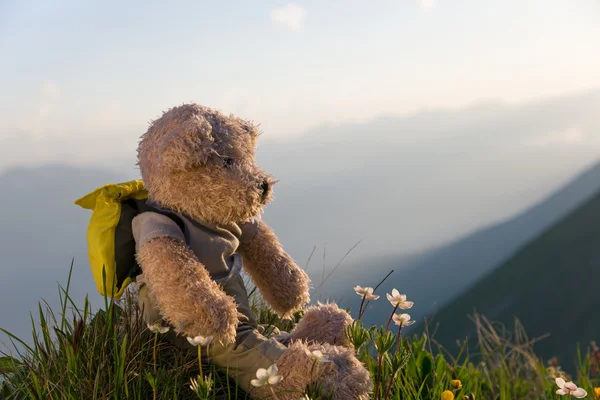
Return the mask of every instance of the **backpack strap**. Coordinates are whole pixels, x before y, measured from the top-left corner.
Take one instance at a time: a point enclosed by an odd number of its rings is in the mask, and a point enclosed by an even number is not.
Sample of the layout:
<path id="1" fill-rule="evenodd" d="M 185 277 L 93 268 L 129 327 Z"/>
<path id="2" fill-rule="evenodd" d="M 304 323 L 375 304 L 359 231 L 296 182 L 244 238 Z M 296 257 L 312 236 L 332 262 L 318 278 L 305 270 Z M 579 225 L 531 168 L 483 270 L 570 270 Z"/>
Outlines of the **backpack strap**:
<path id="1" fill-rule="evenodd" d="M 183 232 L 185 227 L 183 222 L 179 216 L 175 213 L 161 208 L 155 205 L 148 199 L 144 200 L 138 200 L 132 199 L 136 204 L 137 210 L 139 215 L 144 212 L 155 212 L 159 214 L 164 215 L 168 217 L 175 222 L 182 231 Z"/>
<path id="2" fill-rule="evenodd" d="M 141 267 L 139 265 L 136 258 L 136 247 L 133 235 L 132 221 L 134 217 L 144 212 L 155 212 L 166 216 L 175 222 L 183 232 L 184 230 L 184 223 L 176 214 L 163 210 L 152 207 L 145 199 L 140 199 L 130 198 L 122 201 L 121 216 L 115 230 L 115 250 L 114 254 L 117 267 L 116 269 L 117 287 L 120 288 L 127 278 L 133 279 L 142 273 Z"/>

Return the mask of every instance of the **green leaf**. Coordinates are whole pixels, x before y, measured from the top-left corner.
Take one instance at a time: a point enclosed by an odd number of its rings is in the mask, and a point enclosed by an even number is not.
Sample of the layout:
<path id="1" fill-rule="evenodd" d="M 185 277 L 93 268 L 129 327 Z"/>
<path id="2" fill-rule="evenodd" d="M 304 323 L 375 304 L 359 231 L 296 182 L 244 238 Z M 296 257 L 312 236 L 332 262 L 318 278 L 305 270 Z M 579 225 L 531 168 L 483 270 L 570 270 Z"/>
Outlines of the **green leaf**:
<path id="1" fill-rule="evenodd" d="M 428 353 L 421 353 L 420 368 L 421 366 L 421 374 L 422 378 L 424 378 L 433 373 L 433 357 Z"/>
<path id="2" fill-rule="evenodd" d="M 18 369 L 24 367 L 24 365 L 18 360 L 13 357 L 7 356 L 3 356 L 5 357 L 0 357 L 0 374 L 5 375 L 11 373 L 16 373 Z"/>
<path id="3" fill-rule="evenodd" d="M 433 367 L 433 358 L 430 353 L 426 352 L 420 353 L 420 363 L 419 361 L 420 369 L 420 373 L 421 379 L 423 383 L 422 392 L 424 398 L 428 398 L 430 392 L 433 388 L 434 384 Z"/>
<path id="4" fill-rule="evenodd" d="M 8 399 L 11 397 L 12 393 L 11 389 L 10 388 L 6 382 L 2 382 L 0 385 L 0 400 Z"/>
<path id="5" fill-rule="evenodd" d="M 435 368 L 436 376 L 438 380 L 442 378 L 447 368 L 447 364 L 445 358 L 444 360 L 444 356 L 440 353 L 441 354 L 438 354 L 435 360 Z"/>
<path id="6" fill-rule="evenodd" d="M 156 387 L 156 379 L 148 370 L 145 374 L 146 379 L 154 390 Z"/>

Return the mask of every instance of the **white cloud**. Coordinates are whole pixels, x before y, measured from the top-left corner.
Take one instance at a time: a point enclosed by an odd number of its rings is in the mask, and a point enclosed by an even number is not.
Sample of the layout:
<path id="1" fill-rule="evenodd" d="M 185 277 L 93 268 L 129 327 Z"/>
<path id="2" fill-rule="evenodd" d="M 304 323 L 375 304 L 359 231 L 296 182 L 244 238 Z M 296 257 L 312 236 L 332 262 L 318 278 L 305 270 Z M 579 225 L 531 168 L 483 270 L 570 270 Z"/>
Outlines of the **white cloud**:
<path id="1" fill-rule="evenodd" d="M 426 11 L 430 11 L 431 10 L 437 6 L 436 0 L 417 0 L 417 3 L 420 8 Z"/>
<path id="2" fill-rule="evenodd" d="M 306 15 L 306 10 L 302 7 L 292 3 L 287 4 L 287 5 L 274 9 L 270 11 L 270 17 L 273 22 L 283 25 L 287 27 L 292 30 L 297 30 L 301 29 L 305 19 Z"/>
<path id="3" fill-rule="evenodd" d="M 567 145 L 575 145 L 583 143 L 587 139 L 585 132 L 579 128 L 575 127 L 570 127 L 562 131 L 554 132 L 532 139 L 528 144 L 535 146 Z"/>

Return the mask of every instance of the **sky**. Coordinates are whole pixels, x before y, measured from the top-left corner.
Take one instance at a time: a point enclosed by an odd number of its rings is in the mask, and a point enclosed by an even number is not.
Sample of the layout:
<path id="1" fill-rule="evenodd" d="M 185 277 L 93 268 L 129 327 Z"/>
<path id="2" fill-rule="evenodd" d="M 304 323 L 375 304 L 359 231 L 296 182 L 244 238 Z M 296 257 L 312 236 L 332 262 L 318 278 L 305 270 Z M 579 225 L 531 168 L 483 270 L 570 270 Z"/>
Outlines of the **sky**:
<path id="1" fill-rule="evenodd" d="M 278 233 L 299 258 L 309 254 L 314 241 L 333 263 L 367 232 L 364 247 L 377 242 L 378 229 L 366 230 L 379 214 L 364 212 L 365 198 L 395 224 L 386 239 L 408 253 L 510 217 L 542 199 L 600 157 L 600 121 L 593 108 L 600 100 L 600 1 L 594 0 L 383 0 L 232 1 L 0 0 L 0 177 L 11 166 L 57 162 L 106 167 L 121 159 L 128 169 L 122 174 L 132 173 L 138 138 L 164 110 L 185 102 L 195 102 L 255 121 L 264 133 L 258 148 L 273 153 L 263 159 L 269 171 L 277 169 L 284 175 L 269 218 L 279 225 Z M 64 272 L 44 266 L 45 276 L 34 273 L 38 265 L 21 260 L 29 275 L 39 277 L 41 284 L 28 282 L 3 293 L 36 293 L 30 300 L 55 291 L 43 279 Z M 67 175 L 68 191 L 55 202 L 69 210 L 80 191 Z M 81 243 L 87 215 L 80 214 L 65 226 Z M 22 326 L 30 327 L 27 312 L 36 304 L 18 302 L 21 309 L 9 313 L 23 315 Z M 0 233 L 13 234 L 13 224 L 0 217 Z M 70 243 L 66 243 L 64 255 L 54 248 L 49 256 L 71 258 Z M 23 190 L 37 190 L 36 181 L 15 182 Z M 24 232 L 39 221 L 33 218 L 18 226 Z M 9 266 L 5 276 L 18 276 L 19 267 Z M 12 197 L 11 187 L 0 186 L 0 193 Z M 308 196 L 304 212 L 294 213 Z M 558 109 L 547 106 L 557 98 Z M 294 186 L 309 180 L 312 186 Z M 363 190 L 362 181 L 374 185 Z M 372 166 L 360 171 L 361 162 Z M 581 103 L 570 98 L 594 100 Z M 41 215 L 57 216 L 43 209 Z M 339 150 L 332 158 L 328 149 Z M 363 196 L 353 196 L 358 188 Z"/>
<path id="2" fill-rule="evenodd" d="M 4 0 L 0 2 L 0 137 L 0 159 L 26 163 L 64 158 L 64 148 L 81 149 L 71 152 L 75 161 L 106 156 L 106 151 L 130 153 L 149 122 L 171 106 L 193 101 L 259 122 L 265 138 L 276 140 L 299 136 L 316 126 L 363 121 L 383 115 L 403 115 L 438 107 L 454 109 L 490 100 L 513 103 L 600 88 L 600 4 L 597 0 L 495 1 L 456 0 L 296 1 L 211 2 L 205 1 L 144 1 Z M 23 148 L 26 143 L 38 144 L 45 150 L 31 155 Z M 94 152 L 84 148 L 94 142 Z"/>

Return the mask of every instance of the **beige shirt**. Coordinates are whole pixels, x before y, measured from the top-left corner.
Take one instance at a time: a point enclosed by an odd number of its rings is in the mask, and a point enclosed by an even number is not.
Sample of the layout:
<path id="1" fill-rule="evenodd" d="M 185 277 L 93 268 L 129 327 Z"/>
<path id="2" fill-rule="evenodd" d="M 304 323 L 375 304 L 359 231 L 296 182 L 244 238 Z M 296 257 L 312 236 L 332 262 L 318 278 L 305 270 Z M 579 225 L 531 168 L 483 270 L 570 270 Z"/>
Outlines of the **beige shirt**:
<path id="1" fill-rule="evenodd" d="M 247 291 L 240 273 L 242 266 L 242 258 L 238 252 L 243 244 L 254 238 L 258 229 L 259 220 L 241 224 L 233 224 L 223 227 L 201 223 L 179 214 L 174 213 L 183 223 L 183 230 L 173 220 L 166 216 L 155 212 L 143 212 L 135 217 L 132 222 L 133 235 L 136 243 L 136 253 L 144 243 L 158 237 L 171 237 L 182 241 L 191 249 L 198 259 L 205 267 L 213 280 L 220 284 L 224 292 L 234 297 L 239 312 L 245 315 L 247 319 L 238 325 L 238 332 L 251 330 L 256 328 L 257 324 L 250 305 Z"/>
<path id="2" fill-rule="evenodd" d="M 223 227 L 198 222 L 182 215 L 174 213 L 183 223 L 184 227 L 183 232 L 173 220 L 166 216 L 155 212 L 145 212 L 140 214 L 133 219 L 132 226 L 137 251 L 141 245 L 154 238 L 165 236 L 178 239 L 187 244 L 199 260 L 206 268 L 213 279 L 220 280 L 228 276 L 236 263 L 234 255 L 238 256 L 241 268 L 241 258 L 237 253 L 241 246 L 255 236 L 259 222 L 255 220 L 251 222 L 242 224 L 233 224 Z"/>

